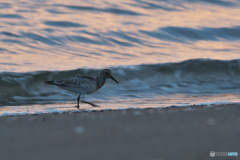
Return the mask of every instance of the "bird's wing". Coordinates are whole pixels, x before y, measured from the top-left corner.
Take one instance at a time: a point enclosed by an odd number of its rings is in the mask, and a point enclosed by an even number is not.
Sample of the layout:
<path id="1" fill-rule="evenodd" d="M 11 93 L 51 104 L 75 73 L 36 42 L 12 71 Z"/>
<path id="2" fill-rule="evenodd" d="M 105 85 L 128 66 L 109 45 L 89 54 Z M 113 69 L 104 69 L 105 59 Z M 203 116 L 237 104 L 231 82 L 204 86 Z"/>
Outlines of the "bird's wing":
<path id="1" fill-rule="evenodd" d="M 85 76 L 77 75 L 79 76 L 75 76 L 79 78 L 90 79 L 88 80 L 92 79 L 90 80 L 94 80 L 96 79 L 91 76 Z"/>
<path id="2" fill-rule="evenodd" d="M 95 78 L 94 78 L 90 76 L 77 76 L 75 77 L 66 79 L 55 81 L 46 81 L 47 84 L 51 84 L 59 86 L 64 86 L 78 88 L 86 89 L 88 88 L 92 88 L 96 87 L 96 82 Z"/>

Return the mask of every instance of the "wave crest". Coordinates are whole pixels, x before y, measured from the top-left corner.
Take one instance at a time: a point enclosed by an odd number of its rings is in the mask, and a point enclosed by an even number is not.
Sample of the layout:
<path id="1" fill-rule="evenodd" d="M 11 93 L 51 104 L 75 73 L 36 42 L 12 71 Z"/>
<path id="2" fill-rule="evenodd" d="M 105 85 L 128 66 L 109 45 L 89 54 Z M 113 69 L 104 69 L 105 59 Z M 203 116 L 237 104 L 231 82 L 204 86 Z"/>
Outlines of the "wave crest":
<path id="1" fill-rule="evenodd" d="M 121 84 L 117 85 L 113 81 L 109 80 L 103 88 L 97 92 L 94 96 L 101 99 L 113 96 L 124 98 L 135 96 L 138 97 L 151 95 L 184 93 L 188 94 L 217 93 L 237 92 L 240 87 L 240 60 L 223 61 L 219 60 L 203 59 L 194 59 L 176 63 L 150 64 L 131 66 L 122 66 L 111 68 L 113 75 Z M 7 72 L 0 73 L 0 93 L 2 98 L 0 101 L 0 105 L 14 105 L 38 103 L 49 103 L 58 102 L 64 99 L 72 100 L 75 98 L 68 92 L 56 87 L 43 84 L 45 80 L 55 80 L 73 77 L 79 75 L 91 75 L 95 77 L 99 74 L 100 70 L 92 69 L 76 69 L 78 70 L 62 71 L 47 71 L 23 73 L 5 73 Z"/>

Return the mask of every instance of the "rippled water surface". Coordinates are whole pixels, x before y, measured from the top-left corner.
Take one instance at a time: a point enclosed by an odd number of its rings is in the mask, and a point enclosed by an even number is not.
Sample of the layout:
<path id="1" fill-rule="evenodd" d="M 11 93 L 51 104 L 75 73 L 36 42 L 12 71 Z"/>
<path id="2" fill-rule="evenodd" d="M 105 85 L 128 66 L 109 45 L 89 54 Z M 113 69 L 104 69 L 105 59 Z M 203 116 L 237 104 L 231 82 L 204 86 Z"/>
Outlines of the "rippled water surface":
<path id="1" fill-rule="evenodd" d="M 102 68 L 111 68 L 115 77 L 121 83 L 117 85 L 109 79 L 103 88 L 92 95 L 87 95 L 86 99 L 101 104 L 101 109 L 107 108 L 152 107 L 161 107 L 173 105 L 182 105 L 208 103 L 225 103 L 240 102 L 240 58 L 240 0 L 202 0 L 198 1 L 192 0 L 124 0 L 118 1 L 102 0 L 82 1 L 70 0 L 66 1 L 58 0 L 10 0 L 0 2 L 0 96 L 1 114 L 26 112 L 30 113 L 48 111 L 52 109 L 57 110 L 73 109 L 76 102 L 77 95 L 55 87 L 43 85 L 44 80 L 52 80 L 61 79 L 83 74 L 97 76 Z M 92 108 L 83 103 L 83 108 Z"/>

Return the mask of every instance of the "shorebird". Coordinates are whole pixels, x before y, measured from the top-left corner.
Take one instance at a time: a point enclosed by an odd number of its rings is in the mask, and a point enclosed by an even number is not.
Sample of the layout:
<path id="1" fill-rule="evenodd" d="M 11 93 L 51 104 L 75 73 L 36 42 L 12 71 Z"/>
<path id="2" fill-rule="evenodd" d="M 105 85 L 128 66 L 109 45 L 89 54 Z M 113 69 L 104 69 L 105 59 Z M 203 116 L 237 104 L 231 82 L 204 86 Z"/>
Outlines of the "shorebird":
<path id="1" fill-rule="evenodd" d="M 80 96 L 83 94 L 90 94 L 96 91 L 102 87 L 105 84 L 106 80 L 106 79 L 110 78 L 117 83 L 119 82 L 111 75 L 111 71 L 109 69 L 105 69 L 101 71 L 98 77 L 94 78 L 90 76 L 78 76 L 71 78 L 61 80 L 53 81 L 45 81 L 46 85 L 47 84 L 55 85 L 63 89 L 73 92 L 78 93 L 79 95 L 77 99 L 77 107 L 79 110 L 79 104 Z M 94 107 L 98 106 L 90 102 L 85 101 L 81 101 L 81 102 L 89 104 L 93 106 Z"/>

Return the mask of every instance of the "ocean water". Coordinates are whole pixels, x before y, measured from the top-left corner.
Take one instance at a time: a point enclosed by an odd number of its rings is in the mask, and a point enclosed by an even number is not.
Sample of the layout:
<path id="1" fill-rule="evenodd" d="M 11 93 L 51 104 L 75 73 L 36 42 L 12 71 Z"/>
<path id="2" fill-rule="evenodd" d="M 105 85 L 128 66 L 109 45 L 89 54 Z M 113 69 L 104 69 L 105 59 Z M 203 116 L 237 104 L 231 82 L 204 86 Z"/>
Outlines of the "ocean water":
<path id="1" fill-rule="evenodd" d="M 67 78 L 79 75 L 88 75 L 97 76 L 102 69 L 107 68 L 111 69 L 114 77 L 121 83 L 117 84 L 110 79 L 99 91 L 85 96 L 85 100 L 98 104 L 101 107 L 93 107 L 87 104 L 80 104 L 82 110 L 89 110 L 139 108 L 179 106 L 198 104 L 209 104 L 236 103 L 240 102 L 240 0 L 234 0 L 114 0 L 94 0 L 90 1 L 78 0 L 10 0 L 8 1 L 0 1 L 0 104 L 0 115 L 76 111 L 77 94 L 66 91 L 55 86 L 45 85 L 44 80 L 55 80 Z"/>

